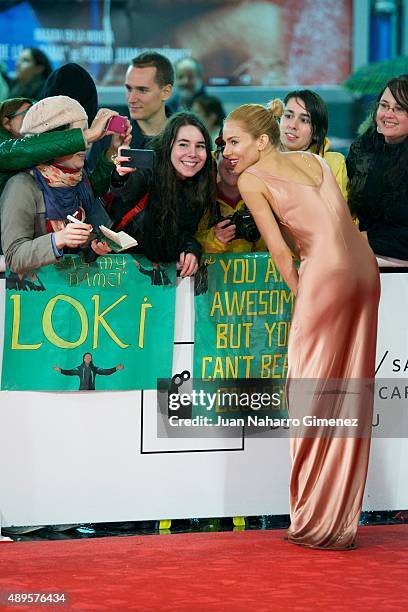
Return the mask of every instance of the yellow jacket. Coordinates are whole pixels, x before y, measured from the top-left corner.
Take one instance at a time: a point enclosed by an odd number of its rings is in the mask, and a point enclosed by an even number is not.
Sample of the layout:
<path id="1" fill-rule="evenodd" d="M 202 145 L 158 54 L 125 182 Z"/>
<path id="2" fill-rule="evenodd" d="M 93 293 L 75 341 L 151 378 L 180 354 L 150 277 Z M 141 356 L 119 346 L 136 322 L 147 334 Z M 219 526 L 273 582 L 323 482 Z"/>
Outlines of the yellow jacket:
<path id="1" fill-rule="evenodd" d="M 330 145 L 330 141 L 326 137 L 324 147 L 324 153 L 323 157 L 329 166 L 339 186 L 344 198 L 345 198 L 347 202 L 347 193 L 348 179 L 347 174 L 346 163 L 344 155 L 338 152 L 334 152 L 328 151 Z M 313 150 L 313 146 L 309 150 L 315 153 L 317 152 Z"/>
<path id="2" fill-rule="evenodd" d="M 259 251 L 268 251 L 262 237 L 255 243 L 249 242 L 243 239 L 234 239 L 228 243 L 224 243 L 218 240 L 215 235 L 215 230 L 214 226 L 208 228 L 210 217 L 209 213 L 201 221 L 195 237 L 201 244 L 205 253 L 239 253 Z M 231 215 L 238 210 L 241 210 L 245 205 L 242 199 L 238 202 L 235 208 L 218 192 L 217 196 L 217 200 L 220 209 L 221 215 L 225 217 Z"/>

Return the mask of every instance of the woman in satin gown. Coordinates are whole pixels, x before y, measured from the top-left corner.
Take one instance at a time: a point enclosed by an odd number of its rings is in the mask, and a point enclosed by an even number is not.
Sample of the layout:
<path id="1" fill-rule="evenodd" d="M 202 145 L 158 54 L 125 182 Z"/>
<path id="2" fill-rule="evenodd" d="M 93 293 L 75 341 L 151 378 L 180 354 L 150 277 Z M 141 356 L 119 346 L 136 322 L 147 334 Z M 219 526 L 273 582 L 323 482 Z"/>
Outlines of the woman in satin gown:
<path id="1" fill-rule="evenodd" d="M 288 531 L 288 541 L 308 547 L 328 549 L 349 549 L 355 547 L 355 539 L 362 503 L 368 465 L 373 402 L 372 396 L 350 392 L 350 382 L 363 383 L 374 378 L 378 307 L 380 292 L 379 274 L 375 257 L 366 240 L 355 226 L 340 190 L 326 162 L 310 152 L 279 152 L 279 119 L 282 113 L 282 103 L 275 99 L 268 108 L 253 104 L 244 105 L 229 113 L 224 125 L 223 138 L 226 144 L 223 152 L 240 176 L 238 183 L 241 194 L 256 222 L 271 255 L 296 299 L 288 347 L 288 377 L 287 388 L 289 416 L 311 415 L 340 416 L 345 412 L 359 418 L 365 426 L 365 434 L 344 436 L 334 435 L 313 436 L 295 433 L 291 439 L 292 466 L 290 488 L 291 525 Z M 301 383 L 312 379 L 318 387 L 340 379 L 345 383 L 345 393 L 338 394 L 332 403 L 326 401 L 323 392 L 307 393 Z M 292 257 L 292 250 L 296 252 L 300 262 L 299 272 Z"/>

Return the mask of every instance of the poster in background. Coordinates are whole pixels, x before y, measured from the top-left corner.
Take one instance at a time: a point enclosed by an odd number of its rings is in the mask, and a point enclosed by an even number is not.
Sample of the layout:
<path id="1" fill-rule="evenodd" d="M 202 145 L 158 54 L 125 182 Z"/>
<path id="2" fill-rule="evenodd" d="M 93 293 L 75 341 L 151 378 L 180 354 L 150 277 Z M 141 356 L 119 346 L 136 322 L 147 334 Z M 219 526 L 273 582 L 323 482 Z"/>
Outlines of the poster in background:
<path id="1" fill-rule="evenodd" d="M 195 282 L 195 333 L 194 356 L 194 377 L 208 381 L 239 379 L 281 379 L 287 376 L 287 346 L 293 307 L 293 295 L 283 280 L 276 266 L 267 253 L 260 252 L 247 254 L 205 255 Z"/>
<path id="2" fill-rule="evenodd" d="M 123 77 L 130 59 L 144 50 L 153 48 L 167 55 L 172 62 L 188 54 L 202 62 L 205 82 L 210 85 L 256 85 L 260 86 L 338 84 L 349 75 L 351 67 L 352 25 L 352 0 L 228 0 L 91 0 L 84 2 L 80 0 L 6 0 L 0 3 L 0 62 L 5 63 L 10 73 L 14 71 L 16 58 L 24 45 L 38 47 L 47 53 L 55 67 L 68 62 L 77 62 L 89 70 L 99 85 L 123 85 Z"/>
<path id="3" fill-rule="evenodd" d="M 142 256 L 112 254 L 100 257 L 90 265 L 82 262 L 78 256 L 66 256 L 57 264 L 44 267 L 27 275 L 19 275 L 8 272 L 6 283 L 6 307 L 1 390 L 64 391 L 95 388 L 101 390 L 155 389 L 158 377 L 169 377 L 171 373 L 174 333 L 176 264 L 164 265 L 153 264 Z M 91 354 L 94 368 L 91 374 L 83 366 L 86 353 Z"/>

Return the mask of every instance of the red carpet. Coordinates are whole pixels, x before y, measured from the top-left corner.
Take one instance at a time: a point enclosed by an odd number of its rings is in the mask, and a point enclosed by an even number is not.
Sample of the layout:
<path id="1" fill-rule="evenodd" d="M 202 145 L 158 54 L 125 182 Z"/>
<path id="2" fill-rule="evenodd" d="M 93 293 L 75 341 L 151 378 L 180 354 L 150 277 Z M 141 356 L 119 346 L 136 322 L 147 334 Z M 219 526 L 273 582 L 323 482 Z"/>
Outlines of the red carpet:
<path id="1" fill-rule="evenodd" d="M 408 598 L 408 525 L 362 527 L 359 531 L 358 549 L 346 552 L 309 550 L 283 542 L 284 531 L 254 531 L 101 538 L 97 539 L 9 543 L 0 543 L 0 590 L 68 592 L 69 605 L 40 607 L 45 610 L 139 610 L 145 612 L 178 611 L 193 612 L 222 611 L 247 612 L 323 610 L 333 612 L 348 610 L 389 611 L 405 610 Z M 39 606 L 16 606 L 15 610 L 37 610 Z"/>

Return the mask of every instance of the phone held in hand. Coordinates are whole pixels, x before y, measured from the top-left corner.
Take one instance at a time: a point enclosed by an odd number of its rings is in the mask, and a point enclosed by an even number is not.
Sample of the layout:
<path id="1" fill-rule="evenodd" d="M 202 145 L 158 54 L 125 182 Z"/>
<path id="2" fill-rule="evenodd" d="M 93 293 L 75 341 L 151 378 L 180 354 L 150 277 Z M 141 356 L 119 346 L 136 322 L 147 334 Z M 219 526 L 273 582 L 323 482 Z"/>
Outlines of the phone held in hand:
<path id="1" fill-rule="evenodd" d="M 155 153 L 153 150 L 143 149 L 130 149 L 121 148 L 121 156 L 130 158 L 128 159 L 130 160 L 121 162 L 121 167 L 129 167 L 139 169 L 153 169 L 155 160 Z"/>
<path id="2" fill-rule="evenodd" d="M 127 117 L 119 115 L 115 115 L 110 118 L 107 123 L 105 129 L 107 131 L 111 131 L 120 134 L 124 134 L 126 131 Z"/>

